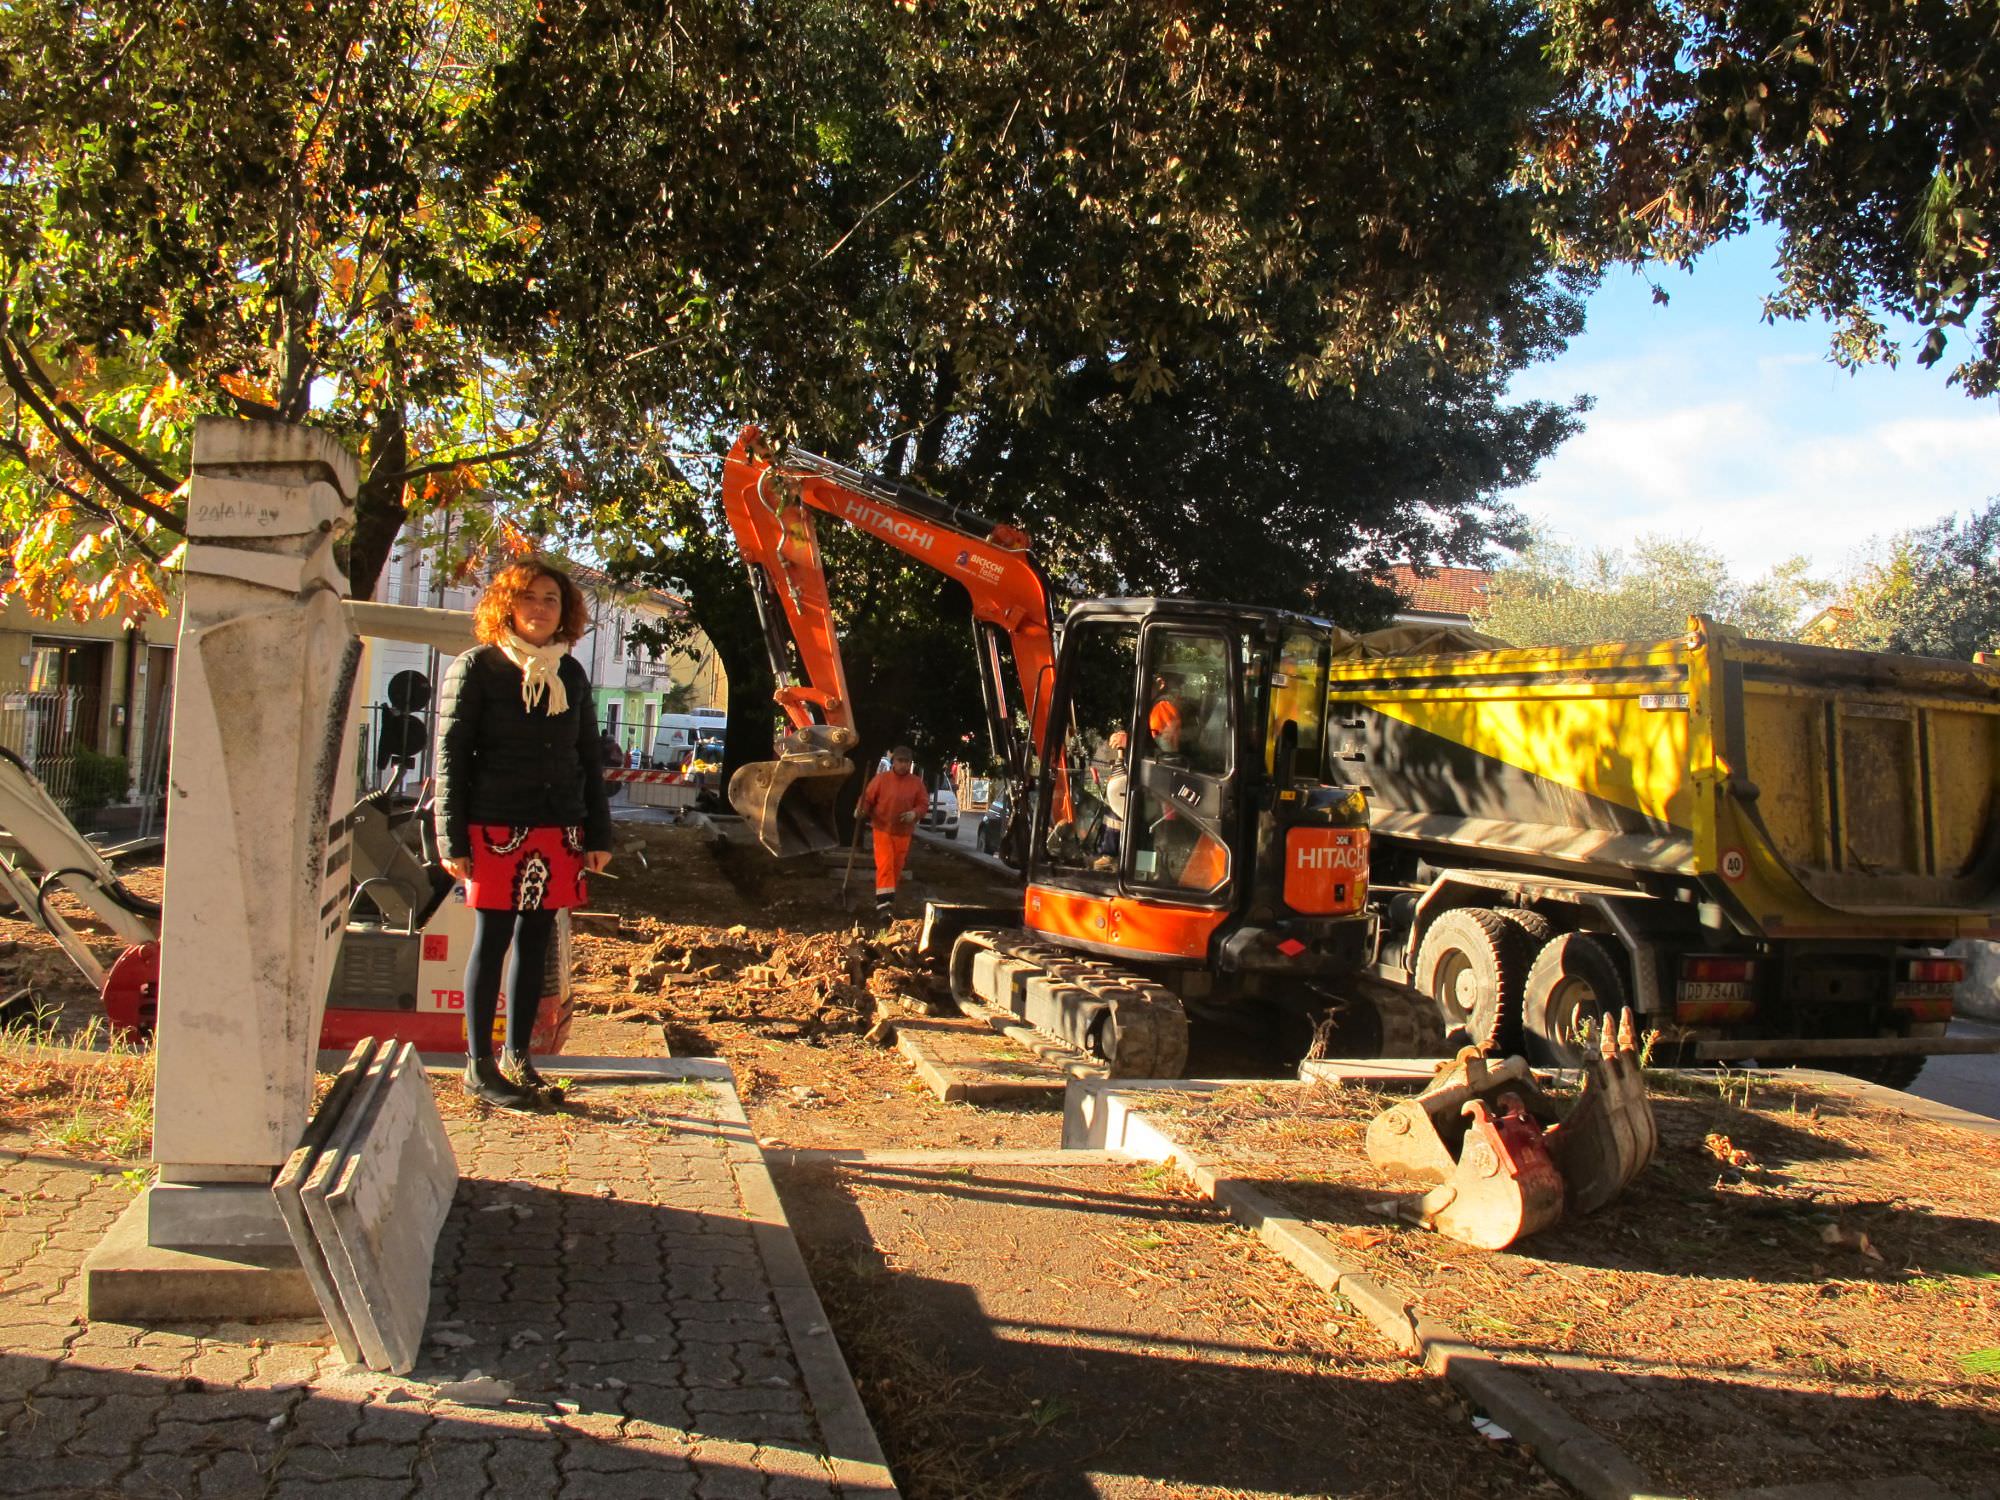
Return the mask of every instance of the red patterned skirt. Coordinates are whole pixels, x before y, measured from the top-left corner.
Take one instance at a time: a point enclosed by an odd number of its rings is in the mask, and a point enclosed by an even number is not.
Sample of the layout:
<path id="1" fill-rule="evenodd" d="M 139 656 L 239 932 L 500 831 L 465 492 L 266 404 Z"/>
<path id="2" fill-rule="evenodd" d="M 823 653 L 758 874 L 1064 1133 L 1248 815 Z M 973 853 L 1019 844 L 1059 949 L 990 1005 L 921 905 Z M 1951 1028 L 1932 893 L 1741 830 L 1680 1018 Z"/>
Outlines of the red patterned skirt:
<path id="1" fill-rule="evenodd" d="M 475 824 L 470 826 L 472 873 L 466 897 L 470 907 L 487 910 L 553 910 L 580 906 L 586 901 L 583 829 L 579 826 L 533 827 Z"/>

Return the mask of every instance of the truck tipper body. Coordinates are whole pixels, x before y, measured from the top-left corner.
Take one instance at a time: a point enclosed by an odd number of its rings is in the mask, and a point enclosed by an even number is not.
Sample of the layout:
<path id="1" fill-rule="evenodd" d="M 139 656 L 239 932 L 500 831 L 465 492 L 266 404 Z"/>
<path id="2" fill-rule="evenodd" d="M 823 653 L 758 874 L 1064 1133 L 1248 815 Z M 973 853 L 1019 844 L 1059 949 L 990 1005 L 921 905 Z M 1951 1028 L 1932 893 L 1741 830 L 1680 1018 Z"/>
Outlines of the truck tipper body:
<path id="1" fill-rule="evenodd" d="M 1529 1051 L 1560 1062 L 1573 1050 L 1555 1031 L 1589 1022 L 1604 1000 L 1634 1003 L 1644 1022 L 1706 1061 L 1816 1060 L 1888 1082 L 1909 1082 L 1928 1053 L 1982 1049 L 1943 1036 L 1960 965 L 1940 950 L 1953 939 L 2000 937 L 2000 670 L 1966 663 L 1750 640 L 1698 617 L 1681 638 L 1580 647 L 1427 652 L 1334 661 L 1329 674 L 1329 756 L 1336 776 L 1369 791 L 1379 974 L 1435 992 L 1448 1020 L 1493 1033 L 1521 1024 Z"/>

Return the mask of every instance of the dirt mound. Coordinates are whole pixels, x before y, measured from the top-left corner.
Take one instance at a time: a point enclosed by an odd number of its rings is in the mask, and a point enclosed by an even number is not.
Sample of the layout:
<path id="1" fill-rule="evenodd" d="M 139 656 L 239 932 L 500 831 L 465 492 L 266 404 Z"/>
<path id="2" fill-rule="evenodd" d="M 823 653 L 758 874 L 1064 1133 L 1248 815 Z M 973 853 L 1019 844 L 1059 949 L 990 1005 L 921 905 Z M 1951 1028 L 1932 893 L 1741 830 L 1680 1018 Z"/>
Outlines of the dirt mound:
<path id="1" fill-rule="evenodd" d="M 921 969 L 914 952 L 918 924 L 905 921 L 877 934 L 848 930 L 798 933 L 733 924 L 727 927 L 687 923 L 667 924 L 647 933 L 644 943 L 615 938 L 579 939 L 577 969 L 581 977 L 603 976 L 624 981 L 617 1008 L 627 1019 L 646 1014 L 663 1023 L 731 1021 L 768 1034 L 790 1038 L 827 1033 L 868 1031 L 886 1010 L 932 1011 L 942 999 L 938 978 Z"/>

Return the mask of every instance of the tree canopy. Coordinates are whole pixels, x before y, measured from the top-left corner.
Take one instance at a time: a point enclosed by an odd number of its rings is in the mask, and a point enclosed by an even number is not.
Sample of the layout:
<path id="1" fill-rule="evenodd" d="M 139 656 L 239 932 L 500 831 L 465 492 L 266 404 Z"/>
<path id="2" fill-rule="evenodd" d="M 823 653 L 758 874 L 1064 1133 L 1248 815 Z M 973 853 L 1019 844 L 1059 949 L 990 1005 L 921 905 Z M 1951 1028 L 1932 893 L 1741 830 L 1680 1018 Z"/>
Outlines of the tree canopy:
<path id="1" fill-rule="evenodd" d="M 89 7 L 21 0 L 0 14 L 0 373 L 6 389 L 0 450 L 0 519 L 12 548 L 13 586 L 46 612 L 158 607 L 162 566 L 179 539 L 192 419 L 211 410 L 329 426 L 361 451 L 365 474 L 350 572 L 365 593 L 405 518 L 405 495 L 436 505 L 470 488 L 493 450 L 517 447 L 529 426 L 518 369 L 493 362 L 478 332 L 445 316 L 434 295 L 443 267 L 472 265 L 519 228 L 463 194 L 445 202 L 451 129 L 506 21 L 506 6 L 436 5 L 416 0 L 332 0 L 309 7 L 264 0 L 113 0 Z"/>
<path id="2" fill-rule="evenodd" d="M 1980 651 L 2000 651 L 2000 495 L 1966 517 L 1950 516 L 1892 537 L 1837 590 L 1814 638 L 1833 645 L 1967 660 Z"/>
<path id="3" fill-rule="evenodd" d="M 1772 317 L 1822 316 L 1835 322 L 1833 355 L 1847 364 L 1897 357 L 1883 315 L 1907 319 L 1925 332 L 1916 356 L 1923 365 L 1953 357 L 1952 378 L 1977 397 L 2000 390 L 2000 8 L 1986 0 L 1801 0 L 1777 6 L 1754 0 L 1548 0 L 1560 61 L 1575 86 L 1567 123 L 1546 140 L 1540 157 L 1551 174 L 1589 183 L 1605 211 L 1573 254 L 1681 261 L 1763 219 L 1780 229 L 1778 284 L 1766 307 Z"/>
<path id="4" fill-rule="evenodd" d="M 1575 330 L 1579 309 L 1549 250 L 1582 211 L 1569 186 L 1518 172 L 1558 104 L 1537 10 L 1520 0 L 1400 1 L 1370 14 L 977 0 L 897 10 L 820 0 L 788 6 L 334 0 L 307 8 L 249 0 L 20 2 L 0 17 L 0 374 L 6 375 L 0 509 L 16 587 L 46 609 L 154 603 L 178 530 L 191 418 L 218 408 L 324 424 L 361 448 L 366 478 L 350 576 L 365 591 L 404 520 L 475 489 L 591 511 L 589 456 L 655 432 L 723 441 L 744 416 L 1037 525 L 1068 568 L 1132 585 L 1236 590 L 1246 528 L 1273 525 L 1289 544 L 1281 596 L 1343 606 L 1353 557 L 1429 547 L 1462 558 L 1510 520 L 1492 498 L 1567 430 L 1561 410 L 1504 403 L 1505 378 Z M 1195 431 L 1229 451 L 1227 462 L 1194 450 Z M 579 462 L 531 464 L 554 445 Z M 1112 529 L 1148 545 L 1106 548 Z"/>
<path id="5" fill-rule="evenodd" d="M 1736 580 L 1720 552 L 1688 537 L 1641 536 L 1628 552 L 1609 548 L 1582 551 L 1539 538 L 1494 573 L 1477 626 L 1518 646 L 1569 645 L 1661 639 L 1684 634 L 1690 614 L 1704 614 L 1756 638 L 1794 640 L 1810 606 L 1825 593 L 1825 585 L 1810 579 L 1804 559 L 1791 559 L 1750 583 Z"/>
<path id="6" fill-rule="evenodd" d="M 1561 275 L 1548 243 L 1578 210 L 1564 188 L 1518 175 L 1560 89 L 1532 6 L 1402 1 L 1383 13 L 963 1 L 904 12 L 825 5 L 749 14 L 717 6 L 667 26 L 648 4 L 545 5 L 465 130 L 464 157 L 493 167 L 466 190 L 506 198 L 539 227 L 460 291 L 516 358 L 573 367 L 588 353 L 586 443 L 614 446 L 640 431 L 727 443 L 742 418 L 1026 528 L 1053 572 L 1076 590 L 1182 592 L 1310 607 L 1362 621 L 1390 602 L 1365 579 L 1385 559 L 1473 560 L 1520 524 L 1502 498 L 1574 425 L 1571 409 L 1504 399 L 1508 377 L 1576 331 L 1579 284 Z M 964 614 L 948 585 L 867 544 L 831 537 L 858 699 L 873 672 L 921 661 L 906 711 L 926 723 L 972 722 L 970 681 L 936 669 L 941 630 L 956 661 Z M 716 534 L 714 497 L 684 452 L 676 467 L 705 499 L 665 554 L 630 560 L 658 581 L 690 580 Z M 676 141 L 707 140 L 717 161 L 691 163 Z"/>

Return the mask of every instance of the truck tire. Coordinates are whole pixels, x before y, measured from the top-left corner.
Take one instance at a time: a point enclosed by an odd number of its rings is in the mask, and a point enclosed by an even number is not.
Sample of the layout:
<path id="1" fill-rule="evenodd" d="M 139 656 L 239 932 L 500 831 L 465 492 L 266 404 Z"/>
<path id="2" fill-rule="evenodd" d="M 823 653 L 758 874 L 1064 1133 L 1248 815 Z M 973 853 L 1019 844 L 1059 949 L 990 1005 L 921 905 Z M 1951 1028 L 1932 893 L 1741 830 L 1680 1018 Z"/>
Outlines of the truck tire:
<path id="1" fill-rule="evenodd" d="M 1513 907 L 1494 908 L 1496 915 L 1518 928 L 1526 937 L 1532 953 L 1536 953 L 1557 935 L 1555 926 L 1548 917 L 1532 909 Z"/>
<path id="2" fill-rule="evenodd" d="M 1459 1035 L 1484 1052 L 1503 1046 L 1510 1031 L 1519 1024 L 1523 977 L 1527 967 L 1527 943 L 1521 929 L 1490 909 L 1463 907 L 1443 913 L 1429 928 L 1421 944 L 1414 979 L 1415 988 L 1434 1002 L 1448 1036 Z"/>
<path id="3" fill-rule="evenodd" d="M 1629 1004 L 1627 988 L 1611 948 L 1600 938 L 1590 933 L 1574 932 L 1557 937 L 1542 948 L 1529 971 L 1523 994 L 1522 1020 L 1528 1061 L 1543 1067 L 1575 1067 L 1583 1062 L 1587 1043 L 1577 1040 L 1580 1025 L 1596 1037 L 1606 1015 L 1615 1015 Z"/>

